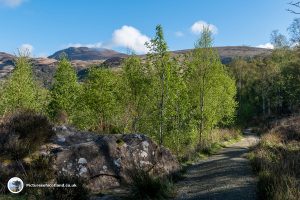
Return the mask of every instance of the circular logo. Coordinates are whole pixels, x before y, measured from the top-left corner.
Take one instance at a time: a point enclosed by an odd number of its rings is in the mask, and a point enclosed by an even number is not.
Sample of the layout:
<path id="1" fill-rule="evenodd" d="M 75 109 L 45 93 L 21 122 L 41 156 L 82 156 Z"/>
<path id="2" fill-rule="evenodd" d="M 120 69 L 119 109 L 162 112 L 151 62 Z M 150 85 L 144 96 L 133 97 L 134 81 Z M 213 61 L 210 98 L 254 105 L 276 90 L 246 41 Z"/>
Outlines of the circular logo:
<path id="1" fill-rule="evenodd" d="M 12 193 L 19 193 L 23 190 L 24 186 L 24 185 L 23 181 L 19 178 L 18 177 L 14 177 L 10 179 L 7 184 L 8 190 Z"/>

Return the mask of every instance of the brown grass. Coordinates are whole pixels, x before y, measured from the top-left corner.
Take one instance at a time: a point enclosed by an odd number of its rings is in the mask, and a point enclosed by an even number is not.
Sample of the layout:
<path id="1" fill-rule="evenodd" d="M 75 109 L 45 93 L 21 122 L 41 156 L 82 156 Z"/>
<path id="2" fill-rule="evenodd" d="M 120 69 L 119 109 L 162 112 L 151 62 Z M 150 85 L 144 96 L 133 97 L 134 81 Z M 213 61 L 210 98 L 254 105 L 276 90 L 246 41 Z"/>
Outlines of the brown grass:
<path id="1" fill-rule="evenodd" d="M 14 113 L 4 116 L 0 125 L 0 155 L 4 155 L 11 158 L 16 160 L 21 159 L 31 153 L 35 152 L 40 145 L 44 143 L 51 138 L 55 134 L 52 130 L 52 126 L 46 116 L 38 114 L 33 111 L 27 110 L 21 110 Z"/>
<path id="2" fill-rule="evenodd" d="M 254 168 L 259 176 L 259 185 L 258 183 L 259 196 L 261 199 L 284 200 L 296 200 L 300 199 L 300 117 L 294 117 L 274 122 L 270 130 L 262 136 L 260 143 L 250 156 Z"/>

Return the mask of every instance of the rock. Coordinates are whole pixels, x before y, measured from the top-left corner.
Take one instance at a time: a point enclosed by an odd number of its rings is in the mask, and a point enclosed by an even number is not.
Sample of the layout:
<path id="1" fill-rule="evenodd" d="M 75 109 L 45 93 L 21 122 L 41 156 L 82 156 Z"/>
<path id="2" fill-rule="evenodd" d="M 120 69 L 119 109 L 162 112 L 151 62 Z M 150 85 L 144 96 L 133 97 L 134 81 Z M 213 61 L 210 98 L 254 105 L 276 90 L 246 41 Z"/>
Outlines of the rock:
<path id="1" fill-rule="evenodd" d="M 80 132 L 68 127 L 57 127 L 53 128 L 56 134 L 50 143 L 43 146 L 39 152 L 45 152 L 46 148 L 48 153 L 53 157 L 53 168 L 58 174 L 63 173 L 69 175 L 75 175 L 84 179 L 88 188 L 94 193 L 105 191 L 119 187 L 123 183 L 130 182 L 129 172 L 138 168 L 148 171 L 154 175 L 161 176 L 169 174 L 178 171 L 180 167 L 179 163 L 169 150 L 163 147 L 159 148 L 159 146 L 148 137 L 144 135 L 140 134 L 112 135 L 99 135 L 89 132 Z"/>

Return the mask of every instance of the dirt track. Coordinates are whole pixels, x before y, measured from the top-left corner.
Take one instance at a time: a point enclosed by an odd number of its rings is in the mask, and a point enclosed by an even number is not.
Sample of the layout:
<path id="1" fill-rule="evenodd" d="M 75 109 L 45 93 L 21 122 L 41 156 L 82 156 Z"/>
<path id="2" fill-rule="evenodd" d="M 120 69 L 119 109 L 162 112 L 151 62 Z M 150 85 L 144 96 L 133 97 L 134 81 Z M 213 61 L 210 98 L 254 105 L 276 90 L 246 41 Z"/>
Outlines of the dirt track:
<path id="1" fill-rule="evenodd" d="M 188 168 L 183 180 L 175 184 L 178 194 L 176 199 L 181 199 L 194 200 L 198 199 L 221 200 L 252 200 L 256 199 L 256 187 L 257 181 L 251 169 L 249 161 L 245 158 L 245 154 L 249 151 L 249 147 L 253 146 L 258 141 L 258 137 L 256 135 L 252 134 L 250 130 L 246 130 L 244 138 L 240 141 L 228 147 L 223 149 L 218 153 L 212 156 L 208 159 L 200 162 Z"/>

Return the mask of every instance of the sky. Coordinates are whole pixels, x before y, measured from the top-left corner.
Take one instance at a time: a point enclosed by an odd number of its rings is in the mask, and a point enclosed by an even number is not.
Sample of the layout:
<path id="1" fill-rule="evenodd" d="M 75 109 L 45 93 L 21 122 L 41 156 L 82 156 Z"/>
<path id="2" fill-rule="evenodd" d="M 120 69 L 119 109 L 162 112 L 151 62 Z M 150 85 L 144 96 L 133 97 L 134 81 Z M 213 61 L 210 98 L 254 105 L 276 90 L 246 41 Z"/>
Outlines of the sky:
<path id="1" fill-rule="evenodd" d="M 108 48 L 123 52 L 133 51 L 138 54 L 148 52 L 143 44 L 155 35 L 155 25 L 161 24 L 170 50 L 176 50 L 193 48 L 195 42 L 201 33 L 204 26 L 208 26 L 213 33 L 214 41 L 214 46 L 233 46 L 242 45 L 272 48 L 269 42 L 271 30 L 278 30 L 282 33 L 287 35 L 287 28 L 297 16 L 286 11 L 290 7 L 287 3 L 292 0 L 0 0 L 0 51 L 15 54 L 20 49 L 26 49 L 31 52 L 33 56 L 38 57 L 48 56 L 59 50 L 72 46 L 78 47 L 83 46 L 99 48 Z"/>

